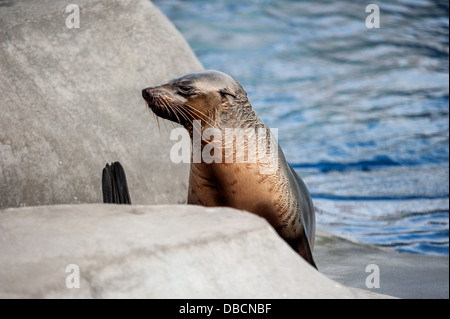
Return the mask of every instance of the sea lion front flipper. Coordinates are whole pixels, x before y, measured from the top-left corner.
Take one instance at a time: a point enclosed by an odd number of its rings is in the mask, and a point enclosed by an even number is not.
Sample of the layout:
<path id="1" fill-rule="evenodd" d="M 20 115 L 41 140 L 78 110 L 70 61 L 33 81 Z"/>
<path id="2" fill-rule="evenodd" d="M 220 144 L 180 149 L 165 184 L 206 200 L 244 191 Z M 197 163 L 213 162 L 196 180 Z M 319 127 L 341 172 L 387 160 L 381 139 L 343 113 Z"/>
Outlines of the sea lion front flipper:
<path id="1" fill-rule="evenodd" d="M 103 170 L 102 177 L 102 182 L 103 202 L 106 203 L 127 204 L 131 204 L 131 201 L 128 188 L 126 177 L 124 170 L 122 166 L 119 162 L 114 162 L 116 163 L 107 164 Z"/>

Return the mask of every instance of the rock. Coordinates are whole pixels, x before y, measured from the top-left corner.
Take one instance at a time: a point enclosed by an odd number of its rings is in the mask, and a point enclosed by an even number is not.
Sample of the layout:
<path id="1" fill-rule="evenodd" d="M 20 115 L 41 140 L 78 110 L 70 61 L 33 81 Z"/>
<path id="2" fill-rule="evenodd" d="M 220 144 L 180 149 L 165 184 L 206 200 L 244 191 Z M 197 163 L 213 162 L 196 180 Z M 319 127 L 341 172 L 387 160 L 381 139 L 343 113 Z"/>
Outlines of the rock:
<path id="1" fill-rule="evenodd" d="M 265 220 L 253 214 L 228 208 L 208 208 L 190 205 L 134 206 L 127 205 L 85 204 L 5 209 L 0 214 L 0 298 L 380 298 L 385 296 L 345 287 L 319 273 L 288 246 Z M 67 265 L 79 266 L 80 288 L 67 288 L 66 279 L 75 273 Z"/>
<path id="2" fill-rule="evenodd" d="M 330 278 L 346 286 L 368 290 L 378 293 L 391 295 L 399 298 L 418 299 L 449 299 L 449 257 L 418 255 L 407 253 L 402 253 L 388 249 L 363 244 L 344 239 L 322 229 L 319 229 L 316 235 L 316 242 L 315 257 L 320 271 Z M 376 265 L 379 270 L 379 288 L 368 289 L 366 285 L 366 279 L 373 271 L 366 272 L 367 265 Z"/>
<path id="3" fill-rule="evenodd" d="M 161 123 L 161 131 L 141 97 L 141 90 L 183 74 L 199 71 L 202 67 L 186 42 L 164 15 L 149 0 L 92 0 L 76 1 L 80 9 L 80 28 L 66 28 L 66 19 L 72 12 L 66 13 L 67 0 L 9 0 L 0 2 L 0 104 L 2 108 L 0 123 L 0 208 L 56 204 L 91 203 L 101 202 L 101 172 L 106 163 L 119 160 L 126 170 L 132 203 L 139 204 L 181 203 L 185 201 L 189 166 L 172 164 L 169 158 L 170 146 L 168 134 L 171 127 Z"/>

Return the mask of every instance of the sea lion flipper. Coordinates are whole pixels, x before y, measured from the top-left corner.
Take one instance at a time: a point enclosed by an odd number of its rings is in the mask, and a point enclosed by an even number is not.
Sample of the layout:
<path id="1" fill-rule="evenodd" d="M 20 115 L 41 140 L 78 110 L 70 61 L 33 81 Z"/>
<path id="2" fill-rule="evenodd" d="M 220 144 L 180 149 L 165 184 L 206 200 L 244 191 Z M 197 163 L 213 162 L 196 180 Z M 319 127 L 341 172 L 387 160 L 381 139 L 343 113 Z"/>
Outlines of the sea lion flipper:
<path id="1" fill-rule="evenodd" d="M 119 162 L 115 162 L 110 165 L 106 164 L 105 168 L 103 169 L 102 180 L 103 202 L 106 203 L 127 204 L 131 204 L 131 201 L 128 188 L 126 177 L 124 170 L 122 166 Z"/>
<path id="2" fill-rule="evenodd" d="M 297 252 L 308 262 L 314 267 L 318 270 L 318 268 L 313 258 L 312 251 L 312 250 L 308 241 L 306 240 L 298 240 L 297 247 Z"/>
<path id="3" fill-rule="evenodd" d="M 117 186 L 119 198 L 119 203 L 124 204 L 131 204 L 131 203 L 127 182 L 125 172 L 122 166 L 119 162 L 115 162 L 114 164 L 115 176 L 117 182 Z"/>
<path id="4" fill-rule="evenodd" d="M 298 236 L 296 239 L 286 240 L 287 242 L 293 250 L 297 252 L 300 256 L 312 266 L 318 270 L 318 268 L 314 260 L 312 253 L 312 249 L 308 239 L 306 236 Z"/>
<path id="5" fill-rule="evenodd" d="M 113 203 L 113 196 L 111 179 L 110 172 L 110 168 L 109 164 L 106 164 L 105 168 L 103 169 L 102 176 L 102 187 L 103 199 L 103 203 Z"/>

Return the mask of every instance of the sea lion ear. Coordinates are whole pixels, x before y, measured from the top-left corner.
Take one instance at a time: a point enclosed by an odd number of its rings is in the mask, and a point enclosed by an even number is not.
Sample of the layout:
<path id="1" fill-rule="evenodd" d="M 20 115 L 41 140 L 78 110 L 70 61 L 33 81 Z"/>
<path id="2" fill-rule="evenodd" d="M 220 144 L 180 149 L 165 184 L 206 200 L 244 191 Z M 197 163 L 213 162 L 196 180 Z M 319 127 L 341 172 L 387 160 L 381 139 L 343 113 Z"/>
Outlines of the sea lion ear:
<path id="1" fill-rule="evenodd" d="M 236 97 L 236 95 L 228 89 L 226 88 L 219 90 L 219 92 L 223 97 L 228 99 L 231 102 L 233 102 Z"/>

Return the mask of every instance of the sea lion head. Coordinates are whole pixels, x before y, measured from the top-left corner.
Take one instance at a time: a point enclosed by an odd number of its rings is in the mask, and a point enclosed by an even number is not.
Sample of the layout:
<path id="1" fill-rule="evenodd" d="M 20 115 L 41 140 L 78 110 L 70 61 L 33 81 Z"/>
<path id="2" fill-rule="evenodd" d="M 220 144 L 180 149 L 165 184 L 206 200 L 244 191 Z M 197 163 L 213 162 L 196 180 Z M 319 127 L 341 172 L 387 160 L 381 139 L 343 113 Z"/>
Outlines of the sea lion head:
<path id="1" fill-rule="evenodd" d="M 238 82 L 228 75 L 218 71 L 203 71 L 196 73 L 188 74 L 157 86 L 147 88 L 142 91 L 142 95 L 149 107 L 157 116 L 180 124 L 184 126 L 188 129 L 192 128 L 193 120 L 201 120 L 203 124 L 213 126 L 217 119 L 225 109 L 229 110 L 230 107 L 238 108 L 243 107 L 248 104 L 247 94 Z"/>

